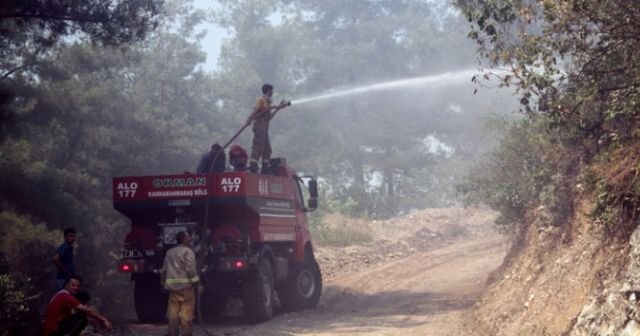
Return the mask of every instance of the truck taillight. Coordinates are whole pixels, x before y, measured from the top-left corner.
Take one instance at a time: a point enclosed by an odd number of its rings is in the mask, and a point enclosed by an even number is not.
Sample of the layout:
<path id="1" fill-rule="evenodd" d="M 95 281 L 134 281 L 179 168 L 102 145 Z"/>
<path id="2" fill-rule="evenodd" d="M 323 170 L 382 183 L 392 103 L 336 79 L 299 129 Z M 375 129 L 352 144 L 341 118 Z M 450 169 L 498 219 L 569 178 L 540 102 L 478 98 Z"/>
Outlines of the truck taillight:
<path id="1" fill-rule="evenodd" d="M 121 273 L 133 273 L 142 272 L 144 269 L 144 261 L 140 260 L 124 260 L 126 261 L 121 261 L 119 265 L 118 266 L 118 271 Z"/>
<path id="2" fill-rule="evenodd" d="M 220 260 L 219 269 L 223 271 L 239 271 L 246 270 L 248 265 L 246 259 L 242 258 L 234 257 L 235 258 L 223 257 Z"/>
<path id="3" fill-rule="evenodd" d="M 234 263 L 235 268 L 240 269 L 244 269 L 245 267 L 245 262 L 242 260 L 236 260 L 235 265 Z"/>

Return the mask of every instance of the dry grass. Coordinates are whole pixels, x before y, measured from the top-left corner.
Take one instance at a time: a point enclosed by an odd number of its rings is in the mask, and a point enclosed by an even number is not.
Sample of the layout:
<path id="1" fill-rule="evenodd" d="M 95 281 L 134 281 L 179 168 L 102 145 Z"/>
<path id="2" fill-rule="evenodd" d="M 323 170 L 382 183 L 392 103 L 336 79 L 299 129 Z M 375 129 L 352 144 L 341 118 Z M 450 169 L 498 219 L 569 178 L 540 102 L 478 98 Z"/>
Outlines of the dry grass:
<path id="1" fill-rule="evenodd" d="M 373 236 L 369 225 L 366 219 L 349 218 L 338 214 L 331 214 L 324 217 L 320 225 L 311 228 L 311 232 L 315 242 L 322 246 L 336 246 L 340 247 L 364 244 L 373 241 Z"/>
<path id="2" fill-rule="evenodd" d="M 614 151 L 593 167 L 594 172 L 600 179 L 596 196 L 598 201 L 595 213 L 598 219 L 605 223 L 615 236 L 625 237 L 635 228 L 640 212 L 640 142 L 631 145 L 625 146 Z"/>

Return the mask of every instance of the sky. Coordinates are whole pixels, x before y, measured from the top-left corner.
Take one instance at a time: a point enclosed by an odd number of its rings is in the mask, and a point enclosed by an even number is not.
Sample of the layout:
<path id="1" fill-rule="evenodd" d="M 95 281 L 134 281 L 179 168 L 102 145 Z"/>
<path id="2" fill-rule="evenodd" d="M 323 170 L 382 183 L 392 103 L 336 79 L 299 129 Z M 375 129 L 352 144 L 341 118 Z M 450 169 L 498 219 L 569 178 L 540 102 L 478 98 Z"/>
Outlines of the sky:
<path id="1" fill-rule="evenodd" d="M 222 43 L 224 39 L 230 36 L 225 30 L 216 25 L 208 23 L 199 27 L 207 30 L 207 35 L 201 42 L 203 51 L 207 53 L 207 59 L 204 65 L 204 69 L 208 71 L 216 69 L 217 65 L 217 61 Z M 217 7 L 215 0 L 194 0 L 193 3 L 195 7 L 207 10 L 213 9 Z"/>

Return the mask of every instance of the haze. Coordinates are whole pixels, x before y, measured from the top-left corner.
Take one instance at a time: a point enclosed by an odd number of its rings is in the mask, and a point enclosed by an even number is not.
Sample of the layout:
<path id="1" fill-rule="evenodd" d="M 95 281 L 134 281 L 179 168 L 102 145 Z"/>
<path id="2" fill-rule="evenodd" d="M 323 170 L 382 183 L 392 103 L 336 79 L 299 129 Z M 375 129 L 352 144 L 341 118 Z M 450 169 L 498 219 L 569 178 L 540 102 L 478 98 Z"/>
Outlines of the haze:
<path id="1" fill-rule="evenodd" d="M 463 206 L 456 189 L 475 164 L 496 145 L 497 137 L 486 125 L 508 123 L 517 103 L 510 91 L 498 90 L 494 81 L 473 82 L 472 78 L 482 73 L 474 42 L 467 38 L 469 23 L 449 1 L 271 1 L 188 1 L 168 0 L 161 7 L 157 1 L 125 5 L 100 27 L 91 24 L 101 13 L 72 12 L 79 17 L 39 25 L 25 18 L 59 9 L 66 16 L 66 8 L 23 8 L 19 1 L 10 1 L 5 10 L 19 11 L 14 21 L 1 21 L 0 82 L 0 216 L 6 249 L 0 250 L 2 272 L 24 276 L 26 299 L 35 311 L 48 304 L 56 271 L 47 265 L 54 247 L 60 243 L 62 229 L 71 225 L 78 229 L 77 263 L 102 310 L 122 319 L 134 317 L 130 279 L 115 273 L 123 240 L 132 227 L 130 221 L 112 208 L 112 178 L 118 176 L 159 175 L 194 172 L 203 153 L 214 143 L 224 144 L 244 125 L 264 82 L 275 85 L 274 101 L 293 101 L 271 121 L 270 134 L 274 157 L 282 157 L 298 172 L 315 176 L 320 183 L 320 208 L 310 215 L 311 229 L 321 244 L 331 245 L 340 237 L 324 221 L 334 215 L 351 219 L 384 221 L 430 209 Z M 234 141 L 249 151 L 253 134 L 249 127 Z M 361 229 L 352 244 L 382 239 Z M 92 0 L 90 8 L 104 9 Z M 202 28 L 212 30 L 207 38 Z"/>

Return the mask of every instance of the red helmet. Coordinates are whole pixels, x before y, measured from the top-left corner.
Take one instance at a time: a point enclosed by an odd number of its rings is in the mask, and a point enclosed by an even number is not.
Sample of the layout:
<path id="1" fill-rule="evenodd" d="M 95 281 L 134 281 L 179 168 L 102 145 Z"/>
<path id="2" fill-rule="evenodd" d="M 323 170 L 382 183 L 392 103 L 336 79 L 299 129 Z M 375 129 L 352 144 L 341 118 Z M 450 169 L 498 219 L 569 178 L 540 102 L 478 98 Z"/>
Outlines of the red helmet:
<path id="1" fill-rule="evenodd" d="M 232 166 L 237 170 L 242 170 L 246 166 L 248 159 L 248 155 L 244 148 L 239 145 L 235 144 L 230 146 L 229 153 L 229 161 Z"/>

